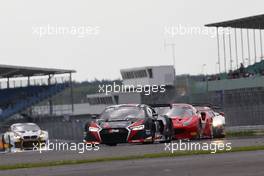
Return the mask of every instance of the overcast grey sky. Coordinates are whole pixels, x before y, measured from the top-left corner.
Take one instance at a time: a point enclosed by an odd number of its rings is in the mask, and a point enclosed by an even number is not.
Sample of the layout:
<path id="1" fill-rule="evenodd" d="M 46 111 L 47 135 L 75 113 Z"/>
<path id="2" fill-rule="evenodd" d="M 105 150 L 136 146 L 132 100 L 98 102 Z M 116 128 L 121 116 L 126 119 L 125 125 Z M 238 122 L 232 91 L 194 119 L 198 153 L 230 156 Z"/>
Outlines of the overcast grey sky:
<path id="1" fill-rule="evenodd" d="M 216 39 L 206 35 L 177 35 L 172 38 L 167 36 L 165 30 L 166 27 L 185 26 L 197 26 L 202 27 L 204 24 L 254 15 L 263 13 L 264 4 L 263 0 L 205 0 L 201 1 L 193 0 L 100 0 L 93 1 L 89 0 L 6 0 L 1 0 L 0 5 L 0 52 L 1 64 L 62 68 L 74 69 L 78 71 L 73 77 L 78 80 L 84 80 L 98 78 L 108 78 L 112 79 L 120 77 L 119 69 L 124 68 L 152 65 L 163 65 L 172 64 L 172 56 L 170 48 L 164 48 L 164 40 L 176 43 L 176 66 L 177 74 L 189 73 L 194 74 L 201 73 L 203 63 L 207 63 L 207 73 L 214 73 L 216 70 L 217 50 Z M 97 30 L 97 35 L 88 35 L 82 38 L 72 35 L 48 35 L 40 37 L 33 31 L 38 27 L 45 27 L 48 26 L 73 26 L 78 27 L 85 26 L 89 26 Z"/>

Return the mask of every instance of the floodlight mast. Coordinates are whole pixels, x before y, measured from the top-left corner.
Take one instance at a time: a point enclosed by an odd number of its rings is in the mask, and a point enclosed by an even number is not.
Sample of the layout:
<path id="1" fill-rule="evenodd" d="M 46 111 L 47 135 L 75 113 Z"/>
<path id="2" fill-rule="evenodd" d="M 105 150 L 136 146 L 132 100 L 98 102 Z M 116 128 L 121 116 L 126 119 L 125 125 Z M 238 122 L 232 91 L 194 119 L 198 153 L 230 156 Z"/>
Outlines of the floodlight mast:
<path id="1" fill-rule="evenodd" d="M 220 47 L 219 36 L 219 32 L 218 27 L 216 27 L 217 37 L 217 48 L 218 60 L 217 65 L 218 63 L 218 69 L 220 75 L 221 72 L 221 66 L 220 51 Z"/>

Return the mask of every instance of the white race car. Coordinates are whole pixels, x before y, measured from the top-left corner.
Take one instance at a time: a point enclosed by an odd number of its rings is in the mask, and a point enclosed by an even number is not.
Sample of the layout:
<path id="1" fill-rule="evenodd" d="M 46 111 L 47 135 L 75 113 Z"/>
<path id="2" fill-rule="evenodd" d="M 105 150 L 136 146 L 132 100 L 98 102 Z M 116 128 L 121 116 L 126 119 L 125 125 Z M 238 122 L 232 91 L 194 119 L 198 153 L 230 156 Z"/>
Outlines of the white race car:
<path id="1" fill-rule="evenodd" d="M 225 118 L 224 113 L 213 112 L 214 114 L 213 119 L 213 123 L 214 137 L 221 137 L 219 138 L 225 137 Z"/>
<path id="2" fill-rule="evenodd" d="M 225 117 L 223 112 L 219 112 L 219 113 L 214 111 L 214 110 L 209 107 L 205 106 L 197 106 L 196 109 L 200 112 L 205 112 L 208 116 L 212 118 L 213 135 L 216 138 L 224 138 L 225 136 L 225 125 L 226 125 L 225 121 Z"/>
<path id="3" fill-rule="evenodd" d="M 37 124 L 33 123 L 16 123 L 12 125 L 11 124 L 9 131 L 7 131 L 4 135 L 4 142 L 8 147 L 10 151 L 22 150 L 27 149 L 39 149 L 42 145 L 47 143 L 48 139 L 49 139 L 48 132 L 40 129 L 40 128 Z"/>

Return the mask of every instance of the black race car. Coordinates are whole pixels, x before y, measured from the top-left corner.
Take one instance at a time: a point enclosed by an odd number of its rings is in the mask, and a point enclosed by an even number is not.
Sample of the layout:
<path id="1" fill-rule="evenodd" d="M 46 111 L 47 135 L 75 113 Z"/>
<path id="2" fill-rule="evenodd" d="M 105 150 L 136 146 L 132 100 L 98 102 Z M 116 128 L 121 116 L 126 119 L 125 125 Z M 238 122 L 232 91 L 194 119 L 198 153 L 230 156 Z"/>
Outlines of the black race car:
<path id="1" fill-rule="evenodd" d="M 172 125 L 170 119 L 162 116 L 158 116 L 154 109 L 148 105 L 140 104 L 123 104 L 121 105 L 115 105 L 107 107 L 99 116 L 97 119 L 89 122 L 85 125 L 84 142 L 89 143 L 101 143 L 109 145 L 115 145 L 119 143 L 152 143 L 156 141 L 161 142 L 169 142 L 172 137 Z"/>

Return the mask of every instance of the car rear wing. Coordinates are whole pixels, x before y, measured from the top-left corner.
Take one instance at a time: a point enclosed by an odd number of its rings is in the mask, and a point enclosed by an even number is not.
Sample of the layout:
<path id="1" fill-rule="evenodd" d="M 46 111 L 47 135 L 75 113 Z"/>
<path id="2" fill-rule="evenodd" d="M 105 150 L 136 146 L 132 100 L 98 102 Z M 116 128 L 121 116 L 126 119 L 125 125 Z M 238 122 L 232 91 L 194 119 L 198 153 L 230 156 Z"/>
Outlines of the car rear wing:
<path id="1" fill-rule="evenodd" d="M 208 103 L 193 103 L 192 105 L 195 107 L 208 107 L 212 109 L 217 111 L 218 110 L 224 109 L 222 107 Z"/>
<path id="2" fill-rule="evenodd" d="M 172 108 L 172 104 L 149 104 L 147 105 L 153 108 L 158 108 L 167 107 Z"/>
<path id="3" fill-rule="evenodd" d="M 148 104 L 148 106 L 149 106 L 154 110 L 157 115 L 160 115 L 160 111 L 162 111 L 162 109 L 167 108 L 171 109 L 172 108 L 172 104 Z"/>

